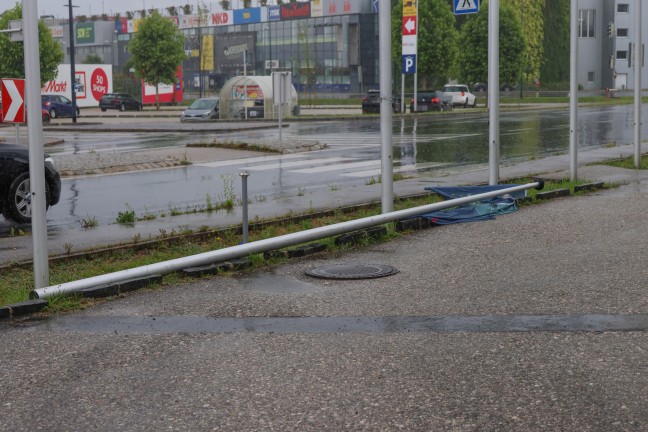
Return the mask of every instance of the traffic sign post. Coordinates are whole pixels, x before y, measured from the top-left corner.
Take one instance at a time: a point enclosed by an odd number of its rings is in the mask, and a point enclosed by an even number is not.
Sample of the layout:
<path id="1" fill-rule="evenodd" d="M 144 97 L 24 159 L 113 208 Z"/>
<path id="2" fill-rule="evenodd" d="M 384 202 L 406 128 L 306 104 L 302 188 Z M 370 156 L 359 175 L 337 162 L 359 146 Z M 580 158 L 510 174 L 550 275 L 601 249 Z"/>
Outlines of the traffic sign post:
<path id="1" fill-rule="evenodd" d="M 454 0 L 454 14 L 459 15 L 477 13 L 479 12 L 479 0 Z"/>
<path id="2" fill-rule="evenodd" d="M 2 105 L 2 121 L 8 123 L 25 123 L 25 105 L 24 101 L 25 87 L 25 79 L 2 79 L 0 82 L 0 86 Z"/>
<path id="3" fill-rule="evenodd" d="M 417 38 L 418 28 L 418 0 L 408 0 L 403 2 L 402 19 L 402 75 L 401 104 L 404 112 L 405 108 L 404 104 L 405 96 L 405 75 L 414 75 L 414 108 L 416 108 L 417 90 L 417 48 L 418 42 Z"/>

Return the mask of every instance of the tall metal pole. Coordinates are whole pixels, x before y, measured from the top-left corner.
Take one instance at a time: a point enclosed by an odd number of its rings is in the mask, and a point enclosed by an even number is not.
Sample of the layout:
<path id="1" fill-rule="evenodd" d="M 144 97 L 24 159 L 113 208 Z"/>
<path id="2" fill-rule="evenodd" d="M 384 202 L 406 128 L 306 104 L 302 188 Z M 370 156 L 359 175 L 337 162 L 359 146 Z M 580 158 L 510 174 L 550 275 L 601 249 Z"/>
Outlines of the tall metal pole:
<path id="1" fill-rule="evenodd" d="M 75 57 L 74 34 L 73 11 L 73 7 L 77 7 L 72 5 L 72 0 L 69 0 L 67 6 L 69 10 L 69 17 L 70 57 L 70 66 L 71 80 L 72 86 L 71 97 L 73 109 L 72 120 L 75 124 L 77 120 L 76 105 L 76 86 Z"/>
<path id="2" fill-rule="evenodd" d="M 247 101 L 247 49 L 245 49 L 244 52 L 244 112 L 245 118 L 247 121 L 248 116 Z"/>
<path id="3" fill-rule="evenodd" d="M 45 178 L 42 121 L 41 110 L 40 67 L 37 2 L 32 0 L 22 0 L 25 72 L 26 84 L 25 88 L 26 92 L 25 103 L 28 121 L 29 164 L 30 182 L 33 255 L 34 281 L 35 287 L 40 288 L 49 286 L 49 276 L 47 242 Z"/>
<path id="4" fill-rule="evenodd" d="M 393 161 L 392 128 L 392 80 L 391 57 L 391 2 L 388 0 L 381 0 L 379 12 L 379 37 L 380 89 L 381 103 L 380 108 L 381 152 L 382 214 L 393 212 Z"/>
<path id="5" fill-rule="evenodd" d="M 571 0 L 571 6 L 570 53 L 570 181 L 577 181 L 577 153 L 578 135 L 577 131 L 578 119 L 578 83 L 577 79 L 578 71 L 578 30 L 579 26 L 578 15 L 578 0 Z"/>
<path id="6" fill-rule="evenodd" d="M 634 129 L 635 155 L 634 159 L 636 168 L 640 168 L 641 156 L 641 117 L 642 95 L 642 78 L 641 76 L 643 63 L 642 30 L 642 0 L 636 0 L 635 23 L 635 40 L 633 53 L 634 55 L 634 71 L 635 75 L 634 86 Z"/>
<path id="7" fill-rule="evenodd" d="M 488 87 L 489 113 L 489 185 L 498 185 L 499 177 L 500 149 L 499 101 L 499 0 L 490 0 L 488 4 Z"/>

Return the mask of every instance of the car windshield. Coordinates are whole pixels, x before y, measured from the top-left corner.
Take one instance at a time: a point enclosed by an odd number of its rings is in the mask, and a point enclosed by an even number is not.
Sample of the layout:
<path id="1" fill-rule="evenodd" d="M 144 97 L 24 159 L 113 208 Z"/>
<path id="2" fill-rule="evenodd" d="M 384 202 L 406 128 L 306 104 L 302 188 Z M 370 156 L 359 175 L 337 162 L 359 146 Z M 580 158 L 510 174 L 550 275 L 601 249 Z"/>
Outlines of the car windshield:
<path id="1" fill-rule="evenodd" d="M 213 109 L 216 105 L 218 101 L 217 100 L 209 99 L 199 99 L 195 101 L 190 105 L 189 109 Z"/>

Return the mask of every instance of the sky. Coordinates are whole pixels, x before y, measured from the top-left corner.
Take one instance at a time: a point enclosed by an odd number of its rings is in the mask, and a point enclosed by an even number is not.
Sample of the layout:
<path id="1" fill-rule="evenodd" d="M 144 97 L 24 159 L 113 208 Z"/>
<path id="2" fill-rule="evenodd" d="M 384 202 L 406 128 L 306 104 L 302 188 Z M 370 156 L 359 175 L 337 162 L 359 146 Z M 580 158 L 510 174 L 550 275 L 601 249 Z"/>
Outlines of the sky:
<path id="1" fill-rule="evenodd" d="M 75 7 L 73 13 L 75 16 L 80 15 L 100 15 L 104 13 L 109 15 L 119 12 L 123 16 L 126 11 L 132 11 L 144 9 L 159 8 L 163 9 L 170 6 L 178 6 L 186 4 L 193 4 L 194 8 L 199 2 L 195 0 L 72 0 L 72 3 Z M 39 16 L 44 15 L 53 15 L 58 18 L 67 18 L 69 13 L 68 7 L 66 7 L 68 0 L 37 0 Z M 0 13 L 15 6 L 17 0 L 0 0 Z M 213 1 L 205 0 L 204 3 L 215 11 L 221 9 L 217 1 Z M 232 5 L 237 8 L 237 0 L 232 0 Z"/>

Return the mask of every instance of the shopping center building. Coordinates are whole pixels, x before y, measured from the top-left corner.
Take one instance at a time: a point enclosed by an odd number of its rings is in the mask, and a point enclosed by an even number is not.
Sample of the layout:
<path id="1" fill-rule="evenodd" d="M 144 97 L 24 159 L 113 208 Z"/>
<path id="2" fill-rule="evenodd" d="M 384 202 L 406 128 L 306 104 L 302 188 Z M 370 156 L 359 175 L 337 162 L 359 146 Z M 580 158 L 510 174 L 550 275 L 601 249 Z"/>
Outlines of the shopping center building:
<path id="1" fill-rule="evenodd" d="M 259 76 L 268 75 L 273 71 L 290 71 L 295 87 L 302 97 L 310 94 L 318 97 L 356 95 L 379 86 L 378 0 L 313 0 L 277 5 L 225 10 L 213 3 L 202 13 L 168 16 L 185 36 L 187 59 L 183 64 L 182 83 L 185 94 L 214 94 L 231 77 L 245 74 Z M 584 90 L 630 89 L 634 81 L 633 58 L 634 18 L 637 0 L 579 0 L 579 62 L 578 81 Z M 76 16 L 73 28 L 76 62 L 81 64 L 90 53 L 97 54 L 105 64 L 113 65 L 114 77 L 125 71 L 129 56 L 127 45 L 137 31 L 140 19 L 103 15 L 88 17 Z M 47 19 L 47 23 L 66 54 L 64 62 L 69 64 L 70 34 L 67 20 Z M 400 64 L 394 64 L 395 88 L 400 86 Z M 642 82 L 648 82 L 648 69 L 644 68 Z M 643 7 L 643 18 L 648 19 L 648 7 Z M 643 31 L 644 40 L 648 39 L 648 31 Z"/>

